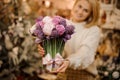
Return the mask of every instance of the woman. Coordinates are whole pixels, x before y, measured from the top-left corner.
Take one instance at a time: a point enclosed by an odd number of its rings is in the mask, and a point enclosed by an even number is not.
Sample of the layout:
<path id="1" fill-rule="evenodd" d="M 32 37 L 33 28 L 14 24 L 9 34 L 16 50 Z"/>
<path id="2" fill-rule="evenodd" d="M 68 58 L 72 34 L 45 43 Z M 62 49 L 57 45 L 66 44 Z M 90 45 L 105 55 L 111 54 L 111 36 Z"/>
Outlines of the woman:
<path id="1" fill-rule="evenodd" d="M 72 22 L 75 27 L 75 33 L 73 34 L 71 39 L 66 42 L 64 50 L 63 55 L 65 59 L 63 63 L 60 67 L 56 72 L 58 72 L 58 79 L 56 80 L 94 80 L 95 76 L 97 75 L 97 71 L 96 67 L 94 63 L 96 49 L 97 49 L 100 37 L 100 30 L 97 26 L 98 19 L 99 15 L 99 7 L 98 0 L 76 0 L 76 1 L 71 12 L 71 18 L 70 23 Z M 40 48 L 38 49 L 41 53 L 40 46 L 37 46 Z M 64 75 L 65 76 L 66 74 L 66 79 L 65 79 Z"/>

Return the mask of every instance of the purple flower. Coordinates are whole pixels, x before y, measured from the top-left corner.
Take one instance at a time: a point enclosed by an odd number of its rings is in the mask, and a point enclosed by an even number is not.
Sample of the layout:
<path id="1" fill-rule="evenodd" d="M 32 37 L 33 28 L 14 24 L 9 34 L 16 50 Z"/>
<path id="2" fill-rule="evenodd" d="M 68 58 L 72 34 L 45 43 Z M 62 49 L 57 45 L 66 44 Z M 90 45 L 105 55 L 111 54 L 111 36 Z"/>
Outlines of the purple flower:
<path id="1" fill-rule="evenodd" d="M 51 36 L 52 38 L 59 37 L 58 31 L 54 28 L 52 31 Z"/>
<path id="2" fill-rule="evenodd" d="M 65 27 L 66 29 L 66 33 L 71 35 L 72 34 L 74 33 L 74 26 L 73 25 L 69 25 Z"/>
<path id="3" fill-rule="evenodd" d="M 42 31 L 43 30 L 34 30 L 34 35 L 38 37 L 39 39 L 43 39 L 44 35 Z"/>
<path id="4" fill-rule="evenodd" d="M 67 24 L 66 25 L 66 20 L 63 18 L 62 17 L 59 23 L 59 24 L 64 26 L 65 28 Z"/>
<path id="5" fill-rule="evenodd" d="M 41 30 L 41 27 L 37 21 L 36 26 L 36 30 Z"/>
<path id="6" fill-rule="evenodd" d="M 43 41 L 39 38 L 36 38 L 35 41 L 35 43 L 39 43 Z"/>
<path id="7" fill-rule="evenodd" d="M 57 30 L 59 35 L 62 35 L 65 31 L 65 29 L 63 25 L 56 25 L 56 30 Z"/>
<path id="8" fill-rule="evenodd" d="M 44 26 L 44 22 L 42 21 L 40 21 L 36 23 L 37 27 L 43 28 Z"/>
<path id="9" fill-rule="evenodd" d="M 63 39 L 65 42 L 71 38 L 71 35 L 67 34 L 65 35 L 64 35 Z"/>

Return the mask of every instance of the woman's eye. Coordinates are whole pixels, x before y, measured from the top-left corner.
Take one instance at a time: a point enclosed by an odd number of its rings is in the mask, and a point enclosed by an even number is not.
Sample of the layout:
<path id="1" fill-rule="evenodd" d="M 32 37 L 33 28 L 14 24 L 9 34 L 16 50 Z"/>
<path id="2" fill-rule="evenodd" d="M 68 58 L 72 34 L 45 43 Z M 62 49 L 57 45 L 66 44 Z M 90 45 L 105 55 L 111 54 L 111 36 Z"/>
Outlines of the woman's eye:
<path id="1" fill-rule="evenodd" d="M 79 9 L 80 8 L 83 6 L 79 5 Z"/>
<path id="2" fill-rule="evenodd" d="M 88 10 L 86 9 L 83 10 L 86 12 L 88 12 Z"/>

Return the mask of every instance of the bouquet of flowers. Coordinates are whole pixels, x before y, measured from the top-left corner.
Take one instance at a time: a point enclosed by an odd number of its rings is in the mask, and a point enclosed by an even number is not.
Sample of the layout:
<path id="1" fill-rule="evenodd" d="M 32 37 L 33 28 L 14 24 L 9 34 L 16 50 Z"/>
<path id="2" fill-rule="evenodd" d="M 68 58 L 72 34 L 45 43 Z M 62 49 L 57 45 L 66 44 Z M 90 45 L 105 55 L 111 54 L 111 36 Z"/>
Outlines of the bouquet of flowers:
<path id="1" fill-rule="evenodd" d="M 41 44 L 45 51 L 45 56 L 44 56 L 42 61 L 44 66 L 45 65 L 46 65 L 46 69 L 49 71 L 53 71 L 57 69 L 61 64 L 64 59 L 62 58 L 61 54 L 62 52 L 66 41 L 70 39 L 72 34 L 74 33 L 74 26 L 72 24 L 68 23 L 67 24 L 67 19 L 65 19 L 59 16 L 49 17 L 51 16 L 46 16 L 44 17 L 39 17 L 36 21 L 35 25 L 33 25 L 33 26 L 30 30 L 30 31 L 32 34 L 33 35 L 36 37 L 35 40 L 36 43 Z"/>

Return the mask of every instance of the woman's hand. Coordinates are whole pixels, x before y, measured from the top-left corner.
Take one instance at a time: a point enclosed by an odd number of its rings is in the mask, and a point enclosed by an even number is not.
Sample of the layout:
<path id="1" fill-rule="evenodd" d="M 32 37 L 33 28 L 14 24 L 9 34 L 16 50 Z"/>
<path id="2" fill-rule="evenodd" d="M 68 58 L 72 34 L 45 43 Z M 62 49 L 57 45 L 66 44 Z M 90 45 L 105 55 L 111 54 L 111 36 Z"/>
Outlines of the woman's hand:
<path id="1" fill-rule="evenodd" d="M 39 43 L 37 47 L 38 47 L 38 53 L 42 56 L 44 56 L 45 52 L 43 48 Z"/>
<path id="2" fill-rule="evenodd" d="M 56 72 L 58 73 L 61 72 L 65 72 L 68 67 L 70 63 L 70 61 L 68 60 L 64 60 L 61 66 L 58 68 Z"/>

